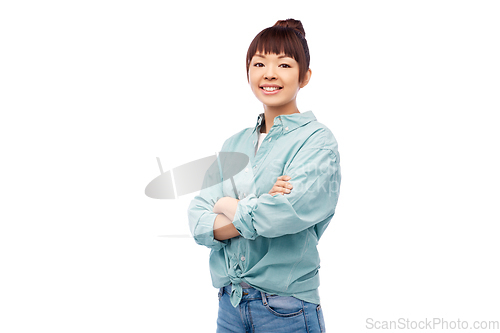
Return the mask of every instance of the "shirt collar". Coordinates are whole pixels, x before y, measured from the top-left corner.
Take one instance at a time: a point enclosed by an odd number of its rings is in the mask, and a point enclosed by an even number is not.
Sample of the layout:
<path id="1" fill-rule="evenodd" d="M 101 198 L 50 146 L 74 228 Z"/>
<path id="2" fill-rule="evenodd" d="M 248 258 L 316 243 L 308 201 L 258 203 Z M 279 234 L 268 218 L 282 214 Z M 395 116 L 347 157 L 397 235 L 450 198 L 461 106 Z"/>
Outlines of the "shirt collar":
<path id="1" fill-rule="evenodd" d="M 274 118 L 274 124 L 282 125 L 285 130 L 283 134 L 289 133 L 298 128 L 312 121 L 316 121 L 317 120 L 312 111 L 308 111 L 303 113 L 297 113 L 284 115 L 280 115 Z M 253 129 L 252 134 L 257 131 L 257 130 L 264 120 L 264 113 L 259 113 L 256 124 Z"/>

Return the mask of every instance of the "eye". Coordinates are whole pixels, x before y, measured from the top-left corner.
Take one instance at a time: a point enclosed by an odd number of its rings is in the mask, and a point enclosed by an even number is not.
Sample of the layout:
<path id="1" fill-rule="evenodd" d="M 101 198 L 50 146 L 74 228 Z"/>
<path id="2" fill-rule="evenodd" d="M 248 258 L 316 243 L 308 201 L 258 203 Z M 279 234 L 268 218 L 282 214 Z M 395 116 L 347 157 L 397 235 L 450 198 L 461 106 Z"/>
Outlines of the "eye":
<path id="1" fill-rule="evenodd" d="M 287 64 L 281 64 L 280 67 L 285 68 L 290 68 L 292 67 Z"/>
<path id="2" fill-rule="evenodd" d="M 265 66 L 261 63 L 255 63 L 254 66 L 257 67 L 263 67 Z"/>

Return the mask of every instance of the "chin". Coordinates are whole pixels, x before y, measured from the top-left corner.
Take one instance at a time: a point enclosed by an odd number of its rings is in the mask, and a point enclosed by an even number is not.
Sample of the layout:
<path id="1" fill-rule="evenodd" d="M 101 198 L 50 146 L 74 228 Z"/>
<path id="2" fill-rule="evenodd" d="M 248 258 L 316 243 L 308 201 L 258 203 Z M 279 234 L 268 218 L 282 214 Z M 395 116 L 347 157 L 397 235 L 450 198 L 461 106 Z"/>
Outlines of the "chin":
<path id="1" fill-rule="evenodd" d="M 260 100 L 261 102 L 267 106 L 274 107 L 279 107 L 284 106 L 290 103 L 288 102 L 278 101 Z"/>

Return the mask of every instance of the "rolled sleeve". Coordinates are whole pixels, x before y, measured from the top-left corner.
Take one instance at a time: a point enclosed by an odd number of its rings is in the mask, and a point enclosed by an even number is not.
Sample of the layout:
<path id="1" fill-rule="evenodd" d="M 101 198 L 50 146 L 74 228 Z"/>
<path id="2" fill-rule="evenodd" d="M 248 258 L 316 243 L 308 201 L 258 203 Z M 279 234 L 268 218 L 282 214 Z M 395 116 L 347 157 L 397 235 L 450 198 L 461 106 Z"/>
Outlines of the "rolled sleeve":
<path id="1" fill-rule="evenodd" d="M 216 189 L 209 188 L 211 191 L 207 191 L 208 189 L 202 190 L 201 193 L 192 200 L 189 206 L 188 213 L 190 229 L 196 243 L 207 247 L 217 251 L 223 248 L 227 243 L 227 241 L 220 241 L 214 238 L 213 227 L 216 218 L 218 214 L 213 213 L 213 208 L 218 199 L 222 196 L 222 191 L 219 197 L 214 193 Z"/>
<path id="2" fill-rule="evenodd" d="M 258 236 L 256 230 L 254 226 L 253 217 L 253 213 L 255 206 L 258 202 L 258 197 L 254 194 L 250 194 L 245 198 L 240 200 L 238 203 L 237 209 L 234 217 L 233 224 L 243 238 L 254 240 Z"/>
<path id="3" fill-rule="evenodd" d="M 320 222 L 330 220 L 334 214 L 339 195 L 340 181 L 340 167 L 337 154 L 331 149 L 321 148 L 308 148 L 298 152 L 289 165 L 284 169 L 284 174 L 292 178 L 288 181 L 293 187 L 290 193 L 272 195 L 265 193 L 257 197 L 254 193 L 239 201 L 233 224 L 243 237 L 249 239 L 254 239 L 259 236 L 270 238 L 278 237 L 288 234 L 294 234 L 302 231 Z"/>
<path id="4" fill-rule="evenodd" d="M 216 251 L 221 249 L 228 244 L 227 240 L 221 241 L 214 238 L 213 227 L 216 218 L 218 214 L 214 213 L 213 209 L 218 200 L 223 197 L 222 175 L 220 173 L 220 168 L 212 167 L 207 170 L 204 180 L 200 194 L 195 197 L 191 202 L 188 209 L 188 217 L 190 230 L 193 237 L 197 244 L 206 246 Z M 207 186 L 207 184 L 216 184 L 211 186 Z M 218 159 L 215 163 L 219 163 Z M 224 151 L 224 145 L 222 149 Z"/>

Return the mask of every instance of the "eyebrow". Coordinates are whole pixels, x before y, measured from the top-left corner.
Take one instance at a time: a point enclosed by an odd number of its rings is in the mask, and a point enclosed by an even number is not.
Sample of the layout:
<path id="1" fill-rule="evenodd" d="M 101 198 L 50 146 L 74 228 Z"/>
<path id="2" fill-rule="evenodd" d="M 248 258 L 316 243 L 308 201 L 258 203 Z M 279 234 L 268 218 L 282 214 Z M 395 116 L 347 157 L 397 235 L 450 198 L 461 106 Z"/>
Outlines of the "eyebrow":
<path id="1" fill-rule="evenodd" d="M 277 59 L 286 58 L 291 58 L 291 59 L 293 58 L 286 55 L 281 55 L 277 57 L 279 58 Z M 259 54 L 258 54 L 253 55 L 259 57 L 263 58 L 266 58 L 265 55 Z"/>

